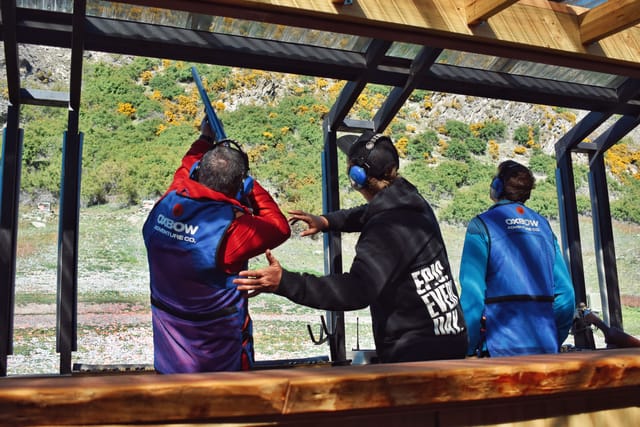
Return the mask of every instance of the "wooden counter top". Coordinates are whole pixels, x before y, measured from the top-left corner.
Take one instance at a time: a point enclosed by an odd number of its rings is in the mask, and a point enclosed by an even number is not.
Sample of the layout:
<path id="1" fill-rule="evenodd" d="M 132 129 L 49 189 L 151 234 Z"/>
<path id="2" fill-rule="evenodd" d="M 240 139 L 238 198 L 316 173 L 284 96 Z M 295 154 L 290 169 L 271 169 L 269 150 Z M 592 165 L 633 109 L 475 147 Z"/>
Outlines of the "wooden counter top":
<path id="1" fill-rule="evenodd" d="M 178 375 L 130 374 L 39 377 L 6 377 L 0 379 L 0 425 L 131 425 L 145 423 L 227 423 L 283 423 L 298 419 L 296 425 L 307 425 L 302 421 L 334 416 L 333 425 L 348 425 L 335 421 L 346 415 L 356 416 L 366 414 L 367 426 L 382 425 L 370 420 L 383 420 L 386 413 L 436 413 L 454 408 L 485 408 L 489 405 L 514 405 L 521 401 L 546 401 L 591 399 L 595 410 L 640 406 L 640 348 L 576 352 L 553 355 L 406 363 L 398 364 L 278 369 L 238 373 L 182 374 Z M 571 409 L 576 404 L 566 404 L 562 412 L 589 411 L 584 408 Z M 420 425 L 430 425 L 423 419 Z"/>

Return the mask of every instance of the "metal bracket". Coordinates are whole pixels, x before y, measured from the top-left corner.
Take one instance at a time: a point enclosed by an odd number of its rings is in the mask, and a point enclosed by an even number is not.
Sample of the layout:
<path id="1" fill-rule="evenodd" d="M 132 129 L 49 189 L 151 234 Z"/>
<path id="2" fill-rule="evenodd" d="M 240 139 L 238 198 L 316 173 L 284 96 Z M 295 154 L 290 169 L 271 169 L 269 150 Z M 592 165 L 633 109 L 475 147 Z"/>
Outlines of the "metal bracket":
<path id="1" fill-rule="evenodd" d="M 327 342 L 329 338 L 333 337 L 335 334 L 335 330 L 330 332 L 328 329 L 325 318 L 324 316 L 321 316 L 321 323 L 320 336 L 317 340 L 313 333 L 311 325 L 307 324 L 307 329 L 309 334 L 312 341 L 315 345 L 319 345 Z"/>

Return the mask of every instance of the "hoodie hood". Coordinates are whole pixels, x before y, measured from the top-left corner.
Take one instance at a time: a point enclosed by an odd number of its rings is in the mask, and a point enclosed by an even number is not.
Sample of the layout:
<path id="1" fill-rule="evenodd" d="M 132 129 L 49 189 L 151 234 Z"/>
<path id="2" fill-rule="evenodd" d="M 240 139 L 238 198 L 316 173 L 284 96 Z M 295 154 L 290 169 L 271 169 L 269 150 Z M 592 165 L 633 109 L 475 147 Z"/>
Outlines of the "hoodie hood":
<path id="1" fill-rule="evenodd" d="M 421 196 L 415 186 L 402 177 L 398 177 L 387 187 L 374 196 L 368 204 L 366 211 L 361 221 L 365 222 L 373 216 L 384 211 L 392 209 L 403 209 L 419 211 L 423 210 L 426 203 L 425 199 Z"/>

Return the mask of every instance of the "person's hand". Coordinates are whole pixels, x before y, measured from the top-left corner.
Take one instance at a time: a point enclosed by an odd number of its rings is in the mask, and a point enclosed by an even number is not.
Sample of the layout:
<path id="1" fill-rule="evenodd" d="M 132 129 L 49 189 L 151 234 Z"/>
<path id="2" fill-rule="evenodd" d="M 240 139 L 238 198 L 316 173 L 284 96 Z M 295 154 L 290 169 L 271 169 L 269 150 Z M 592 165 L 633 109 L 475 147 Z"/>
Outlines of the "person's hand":
<path id="1" fill-rule="evenodd" d="M 206 116 L 202 119 L 200 126 L 201 138 L 205 139 L 212 142 L 215 141 L 216 137 L 215 133 L 210 124 Z"/>
<path id="2" fill-rule="evenodd" d="M 265 252 L 269 266 L 256 270 L 246 270 L 239 273 L 239 278 L 234 279 L 233 283 L 237 285 L 237 289 L 241 291 L 248 291 L 248 297 L 253 297 L 263 292 L 272 293 L 278 289 L 283 270 L 278 260 L 273 255 L 270 249 Z"/>
<path id="3" fill-rule="evenodd" d="M 313 235 L 319 232 L 327 229 L 329 225 L 328 220 L 323 216 L 313 215 L 300 210 L 293 210 L 288 213 L 292 215 L 289 219 L 290 224 L 292 225 L 299 221 L 305 222 L 308 226 L 308 228 L 300 233 L 300 236 L 305 237 L 303 236 Z"/>

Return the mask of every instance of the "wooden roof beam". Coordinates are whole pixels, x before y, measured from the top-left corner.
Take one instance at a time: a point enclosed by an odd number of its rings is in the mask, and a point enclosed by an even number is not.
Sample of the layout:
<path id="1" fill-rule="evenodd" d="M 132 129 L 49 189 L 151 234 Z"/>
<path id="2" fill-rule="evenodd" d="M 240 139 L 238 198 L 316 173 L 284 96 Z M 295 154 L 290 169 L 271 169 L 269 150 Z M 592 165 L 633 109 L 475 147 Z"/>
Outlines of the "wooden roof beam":
<path id="1" fill-rule="evenodd" d="M 471 26 L 476 25 L 486 20 L 492 16 L 507 8 L 519 0 L 466 0 L 465 9 L 468 25 Z"/>
<path id="2" fill-rule="evenodd" d="M 586 9 L 544 0 L 520 0 L 487 19 L 482 25 L 468 26 L 463 0 L 379 0 L 357 1 L 348 6 L 336 5 L 330 0 L 115 0 L 119 2 L 246 19 L 368 37 L 390 41 L 406 42 L 438 48 L 451 49 L 531 61 L 640 78 L 640 24 L 586 46 L 581 42 L 579 16 Z"/>
<path id="3" fill-rule="evenodd" d="M 634 26 L 640 22 L 640 0 L 608 0 L 608 1 L 580 15 L 580 32 L 581 40 L 584 45 L 588 45 L 611 35 L 617 33 Z"/>

